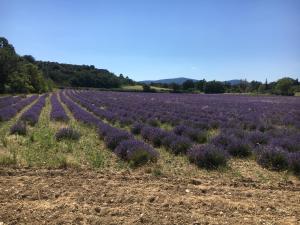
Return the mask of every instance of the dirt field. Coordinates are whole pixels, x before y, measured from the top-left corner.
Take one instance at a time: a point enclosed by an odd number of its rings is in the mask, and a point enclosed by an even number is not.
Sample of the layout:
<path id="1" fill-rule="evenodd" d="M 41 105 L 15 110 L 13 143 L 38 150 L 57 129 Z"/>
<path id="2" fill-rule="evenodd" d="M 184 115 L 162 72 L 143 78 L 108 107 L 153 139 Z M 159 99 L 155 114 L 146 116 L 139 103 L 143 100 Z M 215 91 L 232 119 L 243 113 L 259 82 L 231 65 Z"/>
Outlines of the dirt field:
<path id="1" fill-rule="evenodd" d="M 245 173 L 240 169 L 240 174 L 235 176 L 228 173 L 208 172 L 202 172 L 194 177 L 167 174 L 157 175 L 148 168 L 135 170 L 111 171 L 107 170 L 97 171 L 81 169 L 73 169 L 61 170 L 0 168 L 0 224 L 300 224 L 300 183 L 298 179 L 292 176 L 282 176 L 277 173 L 267 172 L 263 175 L 256 175 L 260 172 L 255 170 Z M 238 163 L 232 167 L 243 167 Z"/>

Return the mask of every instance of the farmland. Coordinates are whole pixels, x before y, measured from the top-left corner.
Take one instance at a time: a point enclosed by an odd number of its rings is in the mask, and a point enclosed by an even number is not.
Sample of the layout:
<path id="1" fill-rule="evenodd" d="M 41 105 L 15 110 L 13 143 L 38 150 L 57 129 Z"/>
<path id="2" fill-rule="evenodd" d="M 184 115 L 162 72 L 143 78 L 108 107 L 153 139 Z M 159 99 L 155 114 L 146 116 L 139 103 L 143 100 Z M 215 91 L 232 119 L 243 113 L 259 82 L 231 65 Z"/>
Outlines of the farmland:
<path id="1" fill-rule="evenodd" d="M 279 221 L 294 224 L 299 221 L 300 125 L 300 102 L 298 97 L 184 94 L 156 93 L 107 92 L 68 89 L 47 94 L 22 96 L 7 96 L 0 98 L 0 155 L 1 189 L 0 218 L 6 223 L 37 223 L 45 220 L 51 223 L 59 223 L 58 216 L 63 221 L 85 223 L 124 224 L 141 223 L 151 224 L 198 223 L 241 223 L 241 221 L 257 224 L 266 222 L 272 224 Z M 34 203 L 37 212 L 31 214 L 29 204 Z M 58 212 L 56 207 L 63 207 Z M 16 209 L 18 213 L 12 215 Z"/>

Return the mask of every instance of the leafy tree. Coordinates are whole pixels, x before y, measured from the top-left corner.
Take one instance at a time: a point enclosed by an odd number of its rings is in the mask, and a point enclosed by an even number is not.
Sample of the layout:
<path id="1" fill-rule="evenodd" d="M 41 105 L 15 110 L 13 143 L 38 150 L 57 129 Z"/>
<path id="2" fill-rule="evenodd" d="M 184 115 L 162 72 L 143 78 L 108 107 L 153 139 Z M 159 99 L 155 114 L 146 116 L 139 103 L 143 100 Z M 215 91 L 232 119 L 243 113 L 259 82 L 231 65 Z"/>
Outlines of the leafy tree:
<path id="1" fill-rule="evenodd" d="M 7 83 L 7 88 L 9 92 L 16 93 L 29 93 L 33 91 L 35 89 L 31 86 L 29 77 L 28 75 L 24 69 L 24 68 L 19 69 L 21 70 L 15 71 L 9 76 Z"/>
<path id="2" fill-rule="evenodd" d="M 17 55 L 15 51 L 13 46 L 4 38 L 0 38 L 0 92 L 22 92 L 26 93 L 33 92 L 43 92 L 48 91 L 50 86 L 44 77 L 42 72 L 37 66 L 33 64 L 35 60 L 32 56 L 28 55 L 21 57 Z"/>
<path id="3" fill-rule="evenodd" d="M 35 58 L 33 56 L 29 55 L 24 55 L 23 58 L 24 59 L 28 62 L 31 63 L 35 63 Z"/>
<path id="4" fill-rule="evenodd" d="M 195 84 L 195 88 L 202 92 L 204 91 L 204 87 L 206 83 L 206 80 L 204 79 L 202 80 L 196 81 Z"/>
<path id="5" fill-rule="evenodd" d="M 3 93 L 5 90 L 5 85 L 10 74 L 11 74 L 16 70 L 19 60 L 18 56 L 16 54 L 13 46 L 8 43 L 7 39 L 3 38 L 5 37 L 0 37 L 0 93 Z"/>
<path id="6" fill-rule="evenodd" d="M 204 92 L 208 94 L 217 93 L 223 93 L 225 92 L 225 88 L 223 83 L 218 81 L 214 81 L 216 80 L 212 81 L 206 83 L 204 88 Z"/>
<path id="7" fill-rule="evenodd" d="M 293 91 L 293 87 L 294 81 L 292 78 L 284 77 L 286 78 L 279 79 L 277 82 L 277 83 L 275 87 L 276 93 L 283 95 L 294 95 Z"/>
<path id="8" fill-rule="evenodd" d="M 143 92 L 151 92 L 151 88 L 150 85 L 144 84 L 143 83 L 142 89 L 143 87 Z"/>
<path id="9" fill-rule="evenodd" d="M 250 82 L 249 87 L 249 91 L 252 92 L 258 92 L 258 90 L 260 86 L 261 84 L 262 86 L 262 83 L 258 81 L 254 81 L 254 80 Z"/>
<path id="10" fill-rule="evenodd" d="M 170 87 L 172 88 L 173 92 L 179 92 L 180 89 L 180 85 L 176 83 L 171 83 Z"/>
<path id="11" fill-rule="evenodd" d="M 245 80 L 240 80 L 242 81 L 238 84 L 239 90 L 241 93 L 247 92 L 246 91 L 248 86 L 248 82 Z"/>
<path id="12" fill-rule="evenodd" d="M 183 82 L 182 87 L 183 90 L 193 89 L 194 88 L 194 84 L 193 80 L 187 80 Z"/>

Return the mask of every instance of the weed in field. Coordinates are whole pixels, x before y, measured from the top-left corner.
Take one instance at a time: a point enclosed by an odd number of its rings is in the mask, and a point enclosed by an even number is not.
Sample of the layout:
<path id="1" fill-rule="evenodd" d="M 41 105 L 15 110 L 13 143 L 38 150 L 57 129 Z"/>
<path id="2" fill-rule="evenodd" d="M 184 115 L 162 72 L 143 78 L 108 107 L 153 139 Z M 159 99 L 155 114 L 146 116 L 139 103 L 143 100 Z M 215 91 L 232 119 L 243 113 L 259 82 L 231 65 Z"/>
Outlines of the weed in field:
<path id="1" fill-rule="evenodd" d="M 4 166 L 15 165 L 17 162 L 16 157 L 11 155 L 5 154 L 0 154 L 0 165 Z"/>

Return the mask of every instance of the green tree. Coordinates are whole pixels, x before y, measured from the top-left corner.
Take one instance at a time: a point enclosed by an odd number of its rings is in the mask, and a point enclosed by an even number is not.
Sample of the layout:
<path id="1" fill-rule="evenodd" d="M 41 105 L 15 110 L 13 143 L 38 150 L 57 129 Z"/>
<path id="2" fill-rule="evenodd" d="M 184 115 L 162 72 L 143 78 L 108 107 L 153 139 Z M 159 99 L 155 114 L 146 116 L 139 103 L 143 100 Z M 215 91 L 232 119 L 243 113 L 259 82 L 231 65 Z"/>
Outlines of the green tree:
<path id="1" fill-rule="evenodd" d="M 204 88 L 206 81 L 205 79 L 201 79 L 203 80 L 196 81 L 195 84 L 195 88 L 202 92 L 204 91 Z"/>
<path id="2" fill-rule="evenodd" d="M 173 92 L 179 92 L 180 89 L 180 85 L 176 83 L 171 83 L 170 87 L 172 88 Z"/>
<path id="3" fill-rule="evenodd" d="M 7 87 L 9 92 L 16 93 L 29 93 L 33 91 L 34 89 L 30 83 L 30 77 L 29 77 L 25 68 L 26 67 L 20 67 L 10 75 L 7 81 Z"/>
<path id="4" fill-rule="evenodd" d="M 16 69 L 19 61 L 19 59 L 15 51 L 13 46 L 8 43 L 7 39 L 3 38 L 5 37 L 0 37 L 0 93 L 3 93 L 5 90 L 5 84 L 7 83 L 9 75 L 13 73 Z"/>
<path id="5" fill-rule="evenodd" d="M 277 93 L 281 95 L 294 95 L 293 91 L 293 87 L 294 81 L 292 78 L 284 77 L 286 78 L 279 79 L 276 84 L 275 87 L 276 94 Z"/>
<path id="6" fill-rule="evenodd" d="M 193 89 L 194 88 L 194 84 L 193 80 L 187 80 L 185 81 L 184 81 L 182 85 L 182 89 L 185 90 Z"/>
<path id="7" fill-rule="evenodd" d="M 33 56 L 29 55 L 24 55 L 23 57 L 27 62 L 31 63 L 35 63 L 35 58 Z"/>
<path id="8" fill-rule="evenodd" d="M 151 89 L 150 85 L 144 84 L 142 85 L 143 91 L 144 92 L 151 92 L 154 90 L 152 89 Z"/>
<path id="9" fill-rule="evenodd" d="M 260 85 L 262 85 L 262 83 L 258 81 L 254 81 L 254 80 L 250 82 L 249 87 L 249 91 L 252 92 L 258 92 Z"/>
<path id="10" fill-rule="evenodd" d="M 223 93 L 225 92 L 225 88 L 223 83 L 218 81 L 214 81 L 216 80 L 212 81 L 206 83 L 204 88 L 204 92 L 208 94 L 217 93 Z"/>

